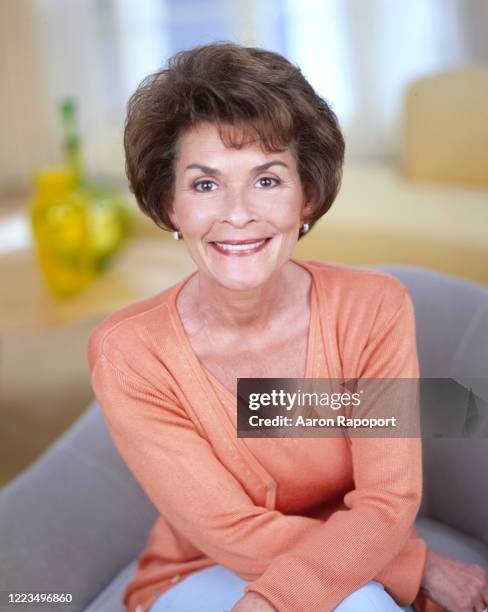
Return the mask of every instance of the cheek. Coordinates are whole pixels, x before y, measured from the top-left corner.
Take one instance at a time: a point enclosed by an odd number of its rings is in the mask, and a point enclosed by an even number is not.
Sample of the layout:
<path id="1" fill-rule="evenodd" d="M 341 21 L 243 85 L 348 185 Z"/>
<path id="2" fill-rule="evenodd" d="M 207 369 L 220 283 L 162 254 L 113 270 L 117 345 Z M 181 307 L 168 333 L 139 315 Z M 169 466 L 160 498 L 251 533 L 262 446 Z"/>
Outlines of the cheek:
<path id="1" fill-rule="evenodd" d="M 215 222 L 215 216 L 213 213 L 211 208 L 207 207 L 193 207 L 191 213 L 191 227 L 195 232 L 200 234 L 206 232 L 212 227 Z"/>
<path id="2" fill-rule="evenodd" d="M 275 224 L 284 231 L 290 231 L 295 229 L 300 220 L 300 200 L 293 194 L 288 194 L 283 197 L 278 198 L 271 205 L 272 212 L 271 214 Z"/>
<path id="3" fill-rule="evenodd" d="M 213 210 L 211 206 L 205 206 L 205 203 L 199 202 L 195 202 L 193 198 L 190 197 L 186 198 L 180 198 L 178 202 L 178 215 L 181 225 L 186 231 L 187 235 L 197 235 L 208 230 L 211 225 L 214 221 L 215 216 L 212 211 Z"/>

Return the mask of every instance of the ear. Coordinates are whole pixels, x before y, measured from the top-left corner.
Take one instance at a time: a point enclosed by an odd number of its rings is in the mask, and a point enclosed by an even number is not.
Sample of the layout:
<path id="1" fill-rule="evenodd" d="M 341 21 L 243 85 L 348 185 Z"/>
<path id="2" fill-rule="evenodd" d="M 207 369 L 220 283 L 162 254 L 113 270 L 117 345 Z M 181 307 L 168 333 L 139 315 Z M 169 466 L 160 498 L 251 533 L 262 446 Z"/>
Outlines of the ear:
<path id="1" fill-rule="evenodd" d="M 318 200 L 318 194 L 317 190 L 315 186 L 309 185 L 304 190 L 304 201 L 302 207 L 302 222 L 304 223 L 308 222 L 312 219 L 317 206 Z"/>
<path id="2" fill-rule="evenodd" d="M 176 222 L 176 217 L 174 212 L 172 203 L 168 206 L 167 213 L 169 218 L 173 226 L 173 227 L 177 228 L 179 227 L 177 221 Z"/>

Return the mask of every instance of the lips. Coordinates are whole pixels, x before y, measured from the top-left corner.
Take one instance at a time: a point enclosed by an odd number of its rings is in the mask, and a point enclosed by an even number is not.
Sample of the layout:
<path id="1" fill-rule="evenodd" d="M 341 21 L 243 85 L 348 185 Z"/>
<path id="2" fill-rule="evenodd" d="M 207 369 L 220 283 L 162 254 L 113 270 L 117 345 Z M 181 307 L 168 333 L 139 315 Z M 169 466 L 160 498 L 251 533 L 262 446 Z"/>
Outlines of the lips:
<path id="1" fill-rule="evenodd" d="M 239 244 L 249 244 L 259 242 L 267 239 L 270 237 L 257 237 L 259 238 L 254 238 L 243 240 L 218 240 L 212 241 L 213 243 L 228 244 L 234 245 Z"/>
<path id="2" fill-rule="evenodd" d="M 242 240 L 239 241 L 235 240 L 227 240 L 224 242 L 216 241 L 209 243 L 215 250 L 221 254 L 238 256 L 254 254 L 264 249 L 271 240 L 270 236 L 269 238 Z"/>

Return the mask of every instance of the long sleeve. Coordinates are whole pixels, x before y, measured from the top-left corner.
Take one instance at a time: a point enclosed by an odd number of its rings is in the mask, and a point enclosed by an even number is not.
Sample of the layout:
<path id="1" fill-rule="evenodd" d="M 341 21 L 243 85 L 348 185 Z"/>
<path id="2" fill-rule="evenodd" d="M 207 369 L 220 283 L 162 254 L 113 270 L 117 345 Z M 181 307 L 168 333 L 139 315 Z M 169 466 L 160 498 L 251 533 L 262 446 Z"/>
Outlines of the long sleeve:
<path id="1" fill-rule="evenodd" d="M 352 435 L 350 439 L 355 488 L 344 496 L 344 500 L 347 510 L 336 512 L 317 529 L 309 532 L 290 550 L 274 559 L 266 571 L 258 579 L 246 586 L 245 591 L 255 591 L 266 597 L 279 612 L 324 612 L 332 609 L 349 594 L 381 573 L 402 549 L 412 532 L 412 526 L 420 504 L 422 482 L 421 471 L 421 440 L 417 438 L 386 438 L 356 437 Z M 401 305 L 389 321 L 376 330 L 365 347 L 360 364 L 359 378 L 418 378 L 418 363 L 415 340 L 415 327 L 412 302 L 406 290 Z M 420 567 L 414 580 L 419 583 L 421 575 Z"/>
<path id="2" fill-rule="evenodd" d="M 255 505 L 241 485 L 216 456 L 209 442 L 198 433 L 192 421 L 171 395 L 149 387 L 114 365 L 107 356 L 91 346 L 92 384 L 114 443 L 130 470 L 162 516 L 197 548 L 209 557 L 233 570 L 244 578 L 251 580 L 261 575 L 274 558 L 294 546 L 302 537 L 319 529 L 322 524 L 322 520 L 300 516 L 290 516 Z"/>
<path id="3" fill-rule="evenodd" d="M 309 517 L 286 514 L 255 505 L 241 484 L 223 464 L 208 441 L 199 434 L 192 420 L 161 377 L 161 384 L 153 384 L 154 377 L 144 376 L 145 358 L 137 347 L 127 340 L 125 331 L 119 328 L 114 341 L 104 342 L 106 332 L 102 331 L 91 338 L 89 352 L 93 388 L 100 402 L 109 431 L 123 459 L 161 515 L 199 550 L 217 563 L 221 563 L 252 582 L 246 589 L 259 591 L 281 612 L 299 612 L 332 609 L 343 597 L 374 576 L 391 578 L 391 573 L 382 571 L 394 557 L 400 557 L 417 509 L 420 483 L 416 482 L 418 448 L 400 447 L 404 441 L 395 440 L 395 450 L 377 448 L 372 439 L 352 440 L 356 488 L 343 499 L 350 509 L 333 514 L 326 522 Z M 373 330 L 370 340 L 362 353 L 361 376 L 417 376 L 416 352 L 411 343 L 413 320 L 410 301 L 405 300 L 390 321 Z M 343 529 L 360 530 L 366 523 L 365 534 L 347 533 L 345 539 Z M 415 588 L 417 579 L 405 576 L 410 592 Z M 370 539 L 373 544 L 370 555 L 368 548 Z M 359 578 L 353 573 L 357 567 Z"/>

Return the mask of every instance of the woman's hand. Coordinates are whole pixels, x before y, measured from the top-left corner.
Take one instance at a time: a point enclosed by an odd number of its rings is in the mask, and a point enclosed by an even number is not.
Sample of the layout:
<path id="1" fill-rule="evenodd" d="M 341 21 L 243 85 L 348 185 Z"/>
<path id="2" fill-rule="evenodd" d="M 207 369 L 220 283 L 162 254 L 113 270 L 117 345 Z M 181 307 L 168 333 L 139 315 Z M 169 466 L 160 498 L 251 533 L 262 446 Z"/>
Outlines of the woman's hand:
<path id="1" fill-rule="evenodd" d="M 488 607 L 488 576 L 484 569 L 475 564 L 470 564 L 455 560 L 428 549 L 425 568 L 421 587 L 426 593 L 429 598 L 449 612 L 481 612 Z"/>
<path id="2" fill-rule="evenodd" d="M 255 592 L 250 591 L 243 596 L 232 608 L 231 612 L 277 612 L 275 608 L 262 596 Z"/>

